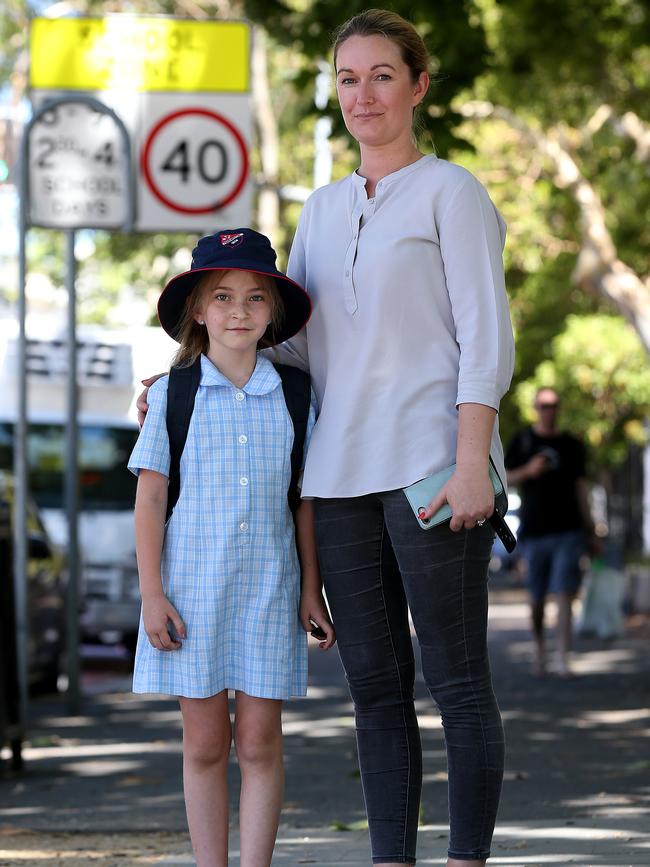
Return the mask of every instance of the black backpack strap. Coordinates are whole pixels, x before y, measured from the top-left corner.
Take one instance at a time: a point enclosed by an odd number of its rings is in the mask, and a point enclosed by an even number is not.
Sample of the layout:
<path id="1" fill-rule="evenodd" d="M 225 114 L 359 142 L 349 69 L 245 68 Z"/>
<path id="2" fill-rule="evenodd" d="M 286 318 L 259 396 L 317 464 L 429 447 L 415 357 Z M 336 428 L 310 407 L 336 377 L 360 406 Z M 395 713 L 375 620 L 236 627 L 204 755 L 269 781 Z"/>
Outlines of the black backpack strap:
<path id="1" fill-rule="evenodd" d="M 170 460 L 166 522 L 170 517 L 180 494 L 180 461 L 187 437 L 196 394 L 200 383 L 201 373 L 201 357 L 200 355 L 191 366 L 170 368 L 167 397 L 166 424 L 169 438 Z"/>
<path id="2" fill-rule="evenodd" d="M 300 495 L 298 489 L 298 481 L 302 467 L 304 447 L 311 400 L 311 383 L 309 374 L 293 366 L 281 364 L 274 364 L 281 379 L 285 402 L 294 427 L 294 438 L 291 456 L 291 479 L 288 494 L 289 505 L 293 513 L 300 503 Z"/>

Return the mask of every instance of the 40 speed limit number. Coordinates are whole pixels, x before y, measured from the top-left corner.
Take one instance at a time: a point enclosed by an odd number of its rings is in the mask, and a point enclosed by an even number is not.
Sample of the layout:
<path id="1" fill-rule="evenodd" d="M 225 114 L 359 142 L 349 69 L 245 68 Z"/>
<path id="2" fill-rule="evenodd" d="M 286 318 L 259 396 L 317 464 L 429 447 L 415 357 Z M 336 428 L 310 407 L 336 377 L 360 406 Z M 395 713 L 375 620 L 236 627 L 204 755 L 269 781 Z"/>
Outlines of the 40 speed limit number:
<path id="1" fill-rule="evenodd" d="M 219 222 L 219 217 L 233 213 L 233 206 L 245 189 L 249 173 L 249 165 L 245 133 L 230 119 L 212 108 L 188 107 L 168 113 L 160 118 L 151 129 L 144 143 L 141 154 L 141 171 L 149 193 L 162 213 L 158 219 L 161 229 L 171 220 L 177 224 L 179 215 L 186 215 L 179 221 L 189 228 L 200 225 L 212 227 Z"/>

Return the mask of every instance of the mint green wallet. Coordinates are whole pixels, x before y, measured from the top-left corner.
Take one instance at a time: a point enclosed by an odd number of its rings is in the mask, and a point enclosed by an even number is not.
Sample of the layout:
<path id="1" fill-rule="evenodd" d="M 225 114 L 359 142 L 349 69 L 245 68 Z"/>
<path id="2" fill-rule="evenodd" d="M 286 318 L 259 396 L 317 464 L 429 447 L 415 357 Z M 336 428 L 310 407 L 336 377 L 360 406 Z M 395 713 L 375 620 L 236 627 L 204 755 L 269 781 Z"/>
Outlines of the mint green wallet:
<path id="1" fill-rule="evenodd" d="M 403 490 L 420 525 L 424 529 L 429 529 L 451 519 L 452 513 L 451 507 L 446 503 L 431 517 L 427 523 L 422 522 L 419 517 L 419 511 L 427 506 L 452 475 L 456 467 L 456 463 L 404 488 Z M 501 480 L 491 460 L 490 462 L 489 471 L 495 494 L 495 508 L 501 515 L 507 506 L 507 500 Z"/>

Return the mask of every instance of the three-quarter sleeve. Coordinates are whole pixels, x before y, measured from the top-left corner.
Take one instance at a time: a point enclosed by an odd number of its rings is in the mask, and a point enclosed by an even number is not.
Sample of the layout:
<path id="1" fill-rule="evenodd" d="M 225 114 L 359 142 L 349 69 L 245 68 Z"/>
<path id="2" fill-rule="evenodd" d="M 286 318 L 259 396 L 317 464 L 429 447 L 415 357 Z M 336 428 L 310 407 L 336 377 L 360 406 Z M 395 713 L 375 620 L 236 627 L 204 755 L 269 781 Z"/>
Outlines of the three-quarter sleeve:
<path id="1" fill-rule="evenodd" d="M 439 220 L 440 247 L 460 355 L 456 405 L 470 402 L 484 404 L 498 410 L 500 401 L 509 387 L 514 365 L 514 343 L 505 288 L 502 254 L 505 238 L 505 224 L 482 185 L 468 172 L 453 192 Z"/>
<path id="2" fill-rule="evenodd" d="M 143 469 L 152 470 L 169 477 L 170 464 L 169 441 L 166 423 L 167 391 L 168 376 L 164 376 L 157 380 L 150 388 L 148 394 L 148 402 L 149 406 L 141 432 L 128 462 L 128 469 L 136 475 Z"/>

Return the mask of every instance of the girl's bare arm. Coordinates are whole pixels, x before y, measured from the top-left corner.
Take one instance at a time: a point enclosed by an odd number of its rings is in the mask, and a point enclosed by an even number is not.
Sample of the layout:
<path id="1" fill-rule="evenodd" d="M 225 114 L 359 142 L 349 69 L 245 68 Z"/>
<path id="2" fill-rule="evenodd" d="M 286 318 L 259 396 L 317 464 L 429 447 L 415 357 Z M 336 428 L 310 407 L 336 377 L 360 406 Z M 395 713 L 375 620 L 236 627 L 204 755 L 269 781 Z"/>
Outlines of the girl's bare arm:
<path id="1" fill-rule="evenodd" d="M 301 570 L 301 591 L 300 618 L 304 629 L 309 632 L 313 629 L 312 621 L 320 626 L 326 634 L 326 638 L 320 642 L 320 648 L 329 649 L 336 642 L 335 633 L 327 607 L 322 594 L 322 584 L 318 562 L 314 521 L 313 502 L 309 500 L 302 500 L 295 514 L 296 541 Z"/>
<path id="2" fill-rule="evenodd" d="M 143 608 L 144 625 L 151 645 L 160 650 L 174 650 L 181 647 L 181 643 L 171 638 L 168 629 L 168 624 L 170 620 L 179 638 L 185 638 L 185 627 L 177 611 L 164 594 L 161 573 L 161 558 L 163 545 L 168 483 L 167 477 L 154 471 L 142 469 L 139 474 L 136 497 L 135 519 L 136 550 Z"/>

